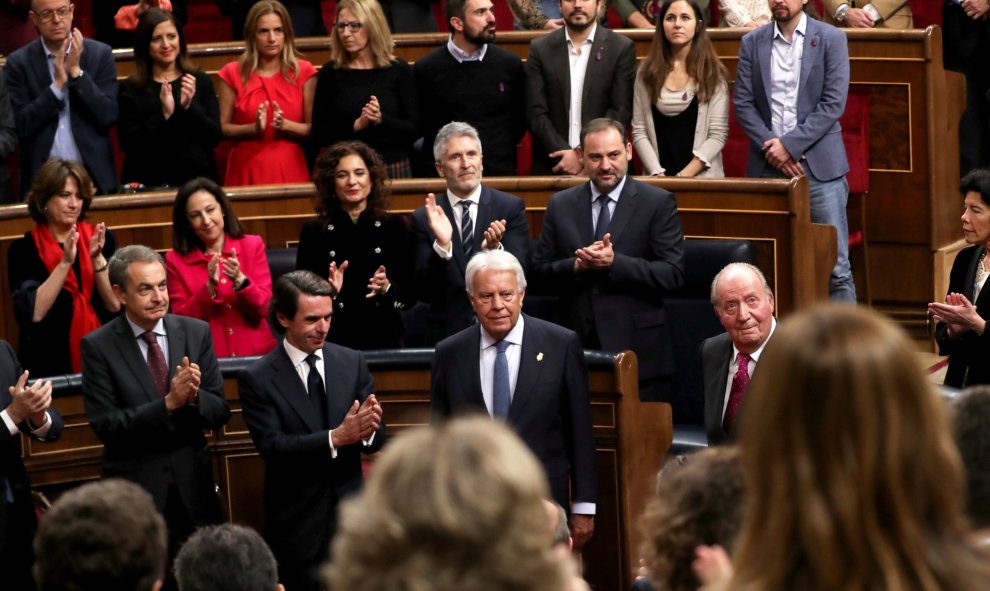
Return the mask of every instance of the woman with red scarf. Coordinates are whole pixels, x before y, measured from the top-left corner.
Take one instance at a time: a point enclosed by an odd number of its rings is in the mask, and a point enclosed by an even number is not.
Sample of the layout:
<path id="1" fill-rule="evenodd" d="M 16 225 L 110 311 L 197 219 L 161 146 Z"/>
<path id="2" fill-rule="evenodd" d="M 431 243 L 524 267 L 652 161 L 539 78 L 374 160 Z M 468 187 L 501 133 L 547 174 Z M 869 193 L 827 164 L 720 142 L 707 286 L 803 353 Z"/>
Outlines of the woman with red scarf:
<path id="1" fill-rule="evenodd" d="M 16 318 L 20 329 L 19 358 L 32 377 L 77 373 L 81 371 L 80 340 L 119 310 L 119 303 L 113 293 L 107 274 L 107 260 L 116 248 L 116 241 L 103 223 L 93 225 L 83 222 L 93 197 L 94 188 L 89 175 L 80 163 L 52 158 L 38 170 L 27 198 L 29 214 L 37 223 L 33 229 L 12 243 L 8 253 L 9 281 Z"/>

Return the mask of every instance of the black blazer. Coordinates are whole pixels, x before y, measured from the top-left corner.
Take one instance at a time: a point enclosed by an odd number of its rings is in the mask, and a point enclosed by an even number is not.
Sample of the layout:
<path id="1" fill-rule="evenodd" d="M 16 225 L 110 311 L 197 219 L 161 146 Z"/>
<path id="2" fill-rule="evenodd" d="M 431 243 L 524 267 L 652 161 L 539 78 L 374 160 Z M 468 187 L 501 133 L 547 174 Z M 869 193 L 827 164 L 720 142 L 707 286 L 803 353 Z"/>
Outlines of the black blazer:
<path id="1" fill-rule="evenodd" d="M 36 520 L 29 482 L 22 459 L 20 435 L 11 435 L 4 422 L 0 421 L 0 473 L 13 493 L 14 503 L 8 503 L 0 497 L 0 565 L 4 566 L 4 582 L 14 588 L 32 588 L 31 567 L 33 560 L 32 543 L 36 526 Z M 9 344 L 0 339 L 0 410 L 6 409 L 13 401 L 7 387 L 15 385 L 22 372 L 22 368 Z M 51 426 L 44 437 L 35 439 L 45 442 L 54 441 L 61 436 L 63 429 L 62 416 L 51 406 L 47 411 L 51 419 Z M 18 425 L 20 432 L 30 436 L 30 426 L 25 421 Z"/>
<path id="2" fill-rule="evenodd" d="M 63 89 L 69 94 L 73 136 L 98 192 L 102 194 L 115 193 L 118 188 L 113 149 L 109 134 L 118 117 L 116 68 L 111 48 L 103 43 L 86 38 L 79 65 L 85 74 L 74 80 L 70 80 Z M 38 168 L 48 160 L 58 124 L 58 117 L 63 105 L 49 88 L 52 81 L 41 39 L 31 42 L 8 56 L 5 68 L 20 146 L 21 178 L 21 195 L 25 194 Z"/>
<path id="3" fill-rule="evenodd" d="M 990 384 L 990 331 L 985 331 L 981 336 L 970 330 L 957 339 L 949 339 L 946 325 L 940 322 L 936 328 L 936 339 L 939 346 L 940 355 L 949 355 L 949 363 L 944 381 L 945 385 L 960 388 L 981 384 Z M 983 245 L 974 245 L 960 251 L 954 261 L 950 274 L 948 293 L 961 293 L 973 303 L 974 284 L 981 254 L 983 249 Z M 990 281 L 988 279 L 975 302 L 977 312 L 983 319 L 990 319 Z"/>
<path id="4" fill-rule="evenodd" d="M 722 426 L 729 367 L 732 359 L 733 345 L 728 333 L 723 333 L 703 341 L 700 346 L 699 353 L 702 386 L 704 394 L 704 419 L 708 443 L 712 445 L 724 442 L 728 437 Z"/>
<path id="5" fill-rule="evenodd" d="M 560 159 L 550 159 L 548 153 L 575 147 L 568 142 L 568 133 L 571 91 L 569 56 L 564 28 L 562 28 L 536 38 L 532 41 L 525 66 L 526 78 L 526 115 L 533 139 L 532 174 L 552 174 L 552 168 Z M 633 91 L 636 73 L 636 60 L 634 42 L 598 24 L 586 71 L 581 102 L 581 125 L 595 118 L 608 117 L 628 126 L 632 117 Z"/>
<path id="6" fill-rule="evenodd" d="M 325 548 L 336 529 L 337 505 L 342 498 L 359 490 L 363 482 L 360 452 L 376 452 L 385 441 L 386 429 L 383 422 L 370 446 L 354 445 L 338 448 L 336 458 L 331 459 L 328 429 L 313 410 L 306 388 L 293 366 L 281 342 L 274 350 L 241 372 L 237 380 L 245 419 L 256 447 L 265 461 L 264 507 L 265 511 L 265 537 L 279 562 L 289 559 L 296 562 L 324 559 L 318 554 Z M 362 403 L 374 389 L 372 377 L 362 354 L 354 350 L 327 343 L 323 346 L 328 402 L 330 428 L 340 425 L 355 399 Z"/>
<path id="7" fill-rule="evenodd" d="M 579 339 L 572 331 L 524 314 L 524 329 L 519 372 L 507 422 L 544 466 L 553 498 L 566 509 L 574 502 L 596 502 L 595 444 L 591 420 L 586 366 Z M 488 413 L 483 397 L 479 374 L 481 328 L 474 325 L 437 344 L 433 365 L 431 391 L 431 409 L 434 419 L 463 414 Z"/>
<path id="8" fill-rule="evenodd" d="M 683 284 L 683 238 L 674 196 L 670 193 L 627 177 L 609 226 L 615 255 L 612 268 L 607 272 L 574 272 L 575 251 L 594 242 L 590 182 L 553 194 L 548 204 L 538 245 L 533 258 L 533 271 L 560 296 L 560 323 L 577 332 L 584 343 L 595 330 L 603 350 L 617 352 L 631 348 L 639 360 L 640 392 L 642 400 L 655 400 L 662 394 L 648 383 L 671 376 L 675 370 L 664 306 L 664 295 Z"/>
<path id="9" fill-rule="evenodd" d="M 474 314 L 466 294 L 465 269 L 468 262 L 463 253 L 460 236 L 447 196 L 444 192 L 437 195 L 437 200 L 453 226 L 452 247 L 453 257 L 448 261 L 436 254 L 433 247 L 436 238 L 429 226 L 425 206 L 417 209 L 413 214 L 411 230 L 415 247 L 415 281 L 420 299 L 430 304 L 427 331 L 427 343 L 432 345 L 475 322 Z M 525 267 L 527 259 L 529 238 L 524 202 L 519 197 L 483 186 L 479 201 L 474 234 L 474 252 L 480 251 L 484 237 L 484 232 L 494 220 L 506 219 L 507 225 L 502 241 L 503 248 L 513 254 Z"/>
<path id="10" fill-rule="evenodd" d="M 170 414 L 154 386 L 150 370 L 125 315 L 122 315 L 82 339 L 82 388 L 87 418 L 104 446 L 102 465 L 104 478 L 121 477 L 138 483 L 151 494 L 159 511 L 164 511 L 170 481 L 174 481 L 189 516 L 196 526 L 219 522 L 221 515 L 215 489 L 211 456 L 203 430 L 221 428 L 230 418 L 230 410 L 224 396 L 223 381 L 214 352 L 209 325 L 201 320 L 168 314 L 163 318 L 168 340 L 169 380 L 184 356 L 201 367 L 201 383 L 197 403 L 188 405 Z"/>

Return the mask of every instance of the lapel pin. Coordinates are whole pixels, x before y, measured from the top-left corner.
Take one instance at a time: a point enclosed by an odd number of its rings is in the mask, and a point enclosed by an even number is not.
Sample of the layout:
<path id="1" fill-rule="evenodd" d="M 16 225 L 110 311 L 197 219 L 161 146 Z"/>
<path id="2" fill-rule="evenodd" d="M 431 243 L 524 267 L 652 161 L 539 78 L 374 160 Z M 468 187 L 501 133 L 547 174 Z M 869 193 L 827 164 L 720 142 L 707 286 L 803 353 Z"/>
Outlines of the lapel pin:
<path id="1" fill-rule="evenodd" d="M 816 47 L 818 42 L 818 38 L 817 37 L 813 37 L 810 42 L 812 47 Z"/>
<path id="2" fill-rule="evenodd" d="M 541 352 L 540 352 L 536 355 L 536 359 L 539 363 L 540 362 L 543 360 L 544 354 Z"/>
<path id="3" fill-rule="evenodd" d="M 334 225 L 332 224 L 328 224 L 327 226 L 327 230 L 329 231 L 333 231 L 334 229 Z"/>

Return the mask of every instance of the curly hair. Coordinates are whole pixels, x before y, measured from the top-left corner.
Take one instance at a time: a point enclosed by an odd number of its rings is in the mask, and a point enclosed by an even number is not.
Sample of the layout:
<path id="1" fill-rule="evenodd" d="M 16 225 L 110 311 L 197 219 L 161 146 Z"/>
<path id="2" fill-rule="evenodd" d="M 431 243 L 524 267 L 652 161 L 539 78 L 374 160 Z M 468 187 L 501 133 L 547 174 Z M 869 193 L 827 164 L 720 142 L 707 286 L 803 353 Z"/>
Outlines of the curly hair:
<path id="1" fill-rule="evenodd" d="M 78 219 L 80 221 L 85 219 L 95 193 L 95 188 L 90 176 L 82 164 L 74 161 L 57 158 L 52 158 L 43 164 L 35 174 L 31 187 L 26 197 L 28 211 L 32 219 L 39 224 L 45 224 L 49 222 L 45 212 L 48 201 L 63 191 L 67 182 L 70 177 L 74 179 L 78 188 L 79 197 L 83 202 Z"/>
<path id="2" fill-rule="evenodd" d="M 554 554 L 549 519 L 542 500 L 549 495 L 544 471 L 528 448 L 505 426 L 484 418 L 455 419 L 439 426 L 424 427 L 405 433 L 382 453 L 362 494 L 342 504 L 339 530 L 333 542 L 332 562 L 324 572 L 329 589 L 360 589 L 364 591 L 532 591 L 564 588 L 565 564 Z"/>
<path id="3" fill-rule="evenodd" d="M 720 61 L 708 34 L 702 10 L 695 0 L 664 0 L 656 19 L 656 25 L 651 46 L 647 55 L 640 65 L 638 76 L 650 92 L 651 102 L 655 102 L 659 97 L 663 84 L 673 68 L 673 51 L 664 31 L 664 20 L 672 5 L 679 1 L 684 1 L 691 7 L 696 19 L 696 30 L 686 62 L 687 72 L 698 84 L 697 97 L 700 102 L 707 102 L 714 96 L 719 87 L 727 83 L 727 70 Z"/>
<path id="4" fill-rule="evenodd" d="M 668 591 L 693 591 L 701 585 L 692 569 L 696 546 L 718 544 L 730 551 L 741 524 L 744 480 L 739 451 L 736 447 L 719 447 L 704 450 L 687 457 L 687 461 L 682 464 L 667 465 L 663 470 L 656 497 L 647 508 L 641 526 L 644 536 L 642 552 L 657 587 Z"/>
<path id="5" fill-rule="evenodd" d="M 333 144 L 320 155 L 315 164 L 313 174 L 313 181 L 316 185 L 318 198 L 317 213 L 321 216 L 329 216 L 341 210 L 340 202 L 336 194 L 335 175 L 338 166 L 343 158 L 350 155 L 358 156 L 365 163 L 372 185 L 367 201 L 367 210 L 377 219 L 384 217 L 388 210 L 389 181 L 386 167 L 380 155 L 371 147 L 361 141 L 344 141 Z"/>

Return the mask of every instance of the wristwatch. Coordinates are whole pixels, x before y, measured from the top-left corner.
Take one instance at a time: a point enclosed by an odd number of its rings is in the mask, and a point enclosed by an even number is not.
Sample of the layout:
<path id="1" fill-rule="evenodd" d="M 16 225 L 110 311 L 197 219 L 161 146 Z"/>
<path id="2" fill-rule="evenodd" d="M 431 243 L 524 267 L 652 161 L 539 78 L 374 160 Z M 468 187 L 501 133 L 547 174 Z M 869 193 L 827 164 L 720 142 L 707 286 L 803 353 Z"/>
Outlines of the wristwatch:
<path id="1" fill-rule="evenodd" d="M 74 81 L 81 79 L 85 73 L 84 70 L 80 69 L 79 74 L 79 75 L 71 79 Z"/>
<path id="2" fill-rule="evenodd" d="M 835 17 L 838 22 L 844 22 L 845 17 L 848 12 L 850 8 L 849 4 L 842 4 L 836 11 Z"/>

